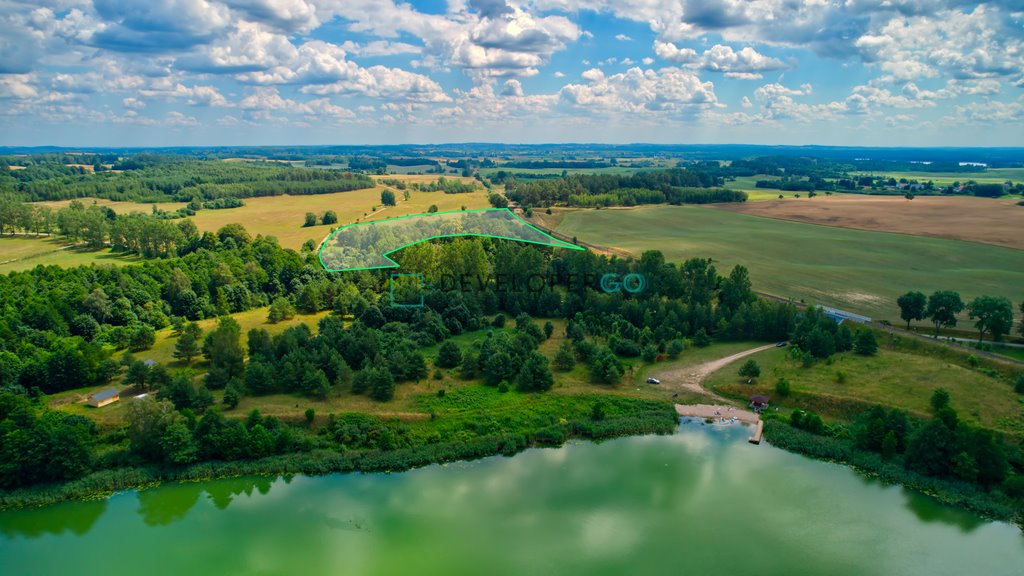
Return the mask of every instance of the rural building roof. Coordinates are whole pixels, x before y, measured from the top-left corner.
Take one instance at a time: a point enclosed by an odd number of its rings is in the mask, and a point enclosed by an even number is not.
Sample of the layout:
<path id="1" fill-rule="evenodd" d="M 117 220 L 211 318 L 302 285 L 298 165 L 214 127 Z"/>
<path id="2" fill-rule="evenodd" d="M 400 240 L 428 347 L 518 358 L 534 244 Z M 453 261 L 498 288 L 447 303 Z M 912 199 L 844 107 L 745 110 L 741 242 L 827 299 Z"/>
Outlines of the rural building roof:
<path id="1" fill-rule="evenodd" d="M 768 404 L 770 400 L 770 397 L 762 395 L 755 395 L 751 397 L 751 402 L 757 404 Z"/>
<path id="2" fill-rule="evenodd" d="M 100 401 L 114 397 L 119 395 L 118 391 L 113 388 L 109 388 L 96 393 L 91 396 L 90 399 L 96 401 Z"/>

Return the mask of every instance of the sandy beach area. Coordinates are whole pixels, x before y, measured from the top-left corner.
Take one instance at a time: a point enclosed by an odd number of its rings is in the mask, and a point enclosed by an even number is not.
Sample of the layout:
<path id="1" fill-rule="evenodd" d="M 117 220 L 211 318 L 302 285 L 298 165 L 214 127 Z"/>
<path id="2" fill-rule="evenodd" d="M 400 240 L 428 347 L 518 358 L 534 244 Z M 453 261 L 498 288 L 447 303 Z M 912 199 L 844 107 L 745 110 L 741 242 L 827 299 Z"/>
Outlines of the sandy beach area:
<path id="1" fill-rule="evenodd" d="M 727 421 L 734 417 L 741 422 L 752 424 L 756 424 L 759 420 L 759 415 L 753 412 L 722 405 L 698 404 L 694 404 L 686 405 L 676 404 L 675 409 L 680 416 L 704 418 L 711 418 L 717 420 L 724 417 Z"/>

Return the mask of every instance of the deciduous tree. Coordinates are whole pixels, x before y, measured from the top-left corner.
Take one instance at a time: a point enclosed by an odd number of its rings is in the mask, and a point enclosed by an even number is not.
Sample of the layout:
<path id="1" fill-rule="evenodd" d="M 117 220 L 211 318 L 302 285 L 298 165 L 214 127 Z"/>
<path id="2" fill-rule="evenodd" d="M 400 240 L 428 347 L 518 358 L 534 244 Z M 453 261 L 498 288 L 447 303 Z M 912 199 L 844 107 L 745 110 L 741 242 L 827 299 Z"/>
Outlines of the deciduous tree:
<path id="1" fill-rule="evenodd" d="M 912 291 L 904 294 L 897 298 L 897 303 L 900 309 L 900 313 L 901 319 L 907 322 L 907 328 L 909 331 L 911 321 L 916 320 L 921 320 L 925 318 L 925 311 L 927 304 L 927 297 L 923 293 L 916 291 Z"/>
<path id="2" fill-rule="evenodd" d="M 958 292 L 952 291 L 937 291 L 929 297 L 927 306 L 925 316 L 931 320 L 935 326 L 935 336 L 938 337 L 940 328 L 945 327 L 955 327 L 957 323 L 956 315 L 964 310 L 964 304 Z"/>
<path id="3" fill-rule="evenodd" d="M 967 306 L 969 317 L 976 320 L 975 325 L 979 333 L 979 342 L 981 342 L 985 333 L 990 333 L 995 341 L 1001 340 L 1002 336 L 1010 332 L 1013 324 L 1013 305 L 1006 297 L 980 296 L 972 300 Z"/>

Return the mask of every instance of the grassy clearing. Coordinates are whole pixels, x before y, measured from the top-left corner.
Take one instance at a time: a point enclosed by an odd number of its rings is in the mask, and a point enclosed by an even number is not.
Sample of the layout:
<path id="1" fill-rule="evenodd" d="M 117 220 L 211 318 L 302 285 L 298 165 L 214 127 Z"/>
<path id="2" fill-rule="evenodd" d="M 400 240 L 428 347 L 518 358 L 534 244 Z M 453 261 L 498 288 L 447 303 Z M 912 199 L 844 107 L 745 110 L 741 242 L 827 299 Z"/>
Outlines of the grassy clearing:
<path id="1" fill-rule="evenodd" d="M 849 353 L 834 355 L 832 363 L 820 362 L 807 369 L 789 357 L 788 348 L 766 350 L 751 357 L 761 366 L 762 375 L 754 385 L 748 385 L 738 374 L 739 365 L 731 365 L 711 375 L 704 385 L 715 391 L 733 396 L 744 397 L 754 394 L 766 394 L 772 397 L 774 406 L 811 408 L 833 418 L 849 419 L 873 404 L 900 408 L 920 417 L 930 416 L 929 399 L 935 388 L 943 388 L 950 392 L 953 406 L 963 420 L 971 424 L 1018 436 L 1024 435 L 1024 406 L 1006 381 L 942 359 L 896 351 L 881 350 L 877 356 L 865 357 Z M 781 398 L 774 390 L 775 383 L 782 377 L 789 381 L 792 391 L 790 398 Z"/>
<path id="2" fill-rule="evenodd" d="M 328 315 L 331 311 L 324 311 L 311 315 L 299 314 L 290 319 L 274 324 L 269 323 L 266 319 L 270 308 L 262 307 L 243 312 L 232 314 L 232 318 L 240 324 L 242 336 L 241 341 L 244 349 L 247 345 L 247 339 L 248 331 L 253 328 L 264 328 L 272 335 L 280 333 L 289 327 L 304 323 L 308 325 L 313 333 L 317 332 L 318 323 L 320 319 Z M 174 349 L 177 339 L 169 327 L 156 332 L 156 342 L 150 350 L 134 354 L 138 359 L 143 360 L 151 359 L 159 363 L 167 365 L 172 368 L 185 368 L 184 363 L 176 360 L 173 356 Z M 217 326 L 218 319 L 205 319 L 197 322 L 205 334 Z M 205 362 L 201 359 L 193 361 L 193 368 L 199 371 L 205 371 Z M 122 353 L 114 356 L 118 359 Z"/>
<path id="3" fill-rule="evenodd" d="M 52 395 L 49 399 L 51 408 L 59 408 L 68 412 L 92 417 L 103 428 L 107 429 L 118 426 L 124 419 L 126 402 L 120 402 L 97 409 L 87 406 L 85 402 L 90 394 L 110 387 L 123 388 L 119 381 L 112 384 L 71 390 Z M 269 309 L 265 307 L 231 315 L 241 325 L 243 349 L 247 346 L 247 334 L 250 329 L 260 327 L 265 329 L 273 335 L 282 332 L 289 327 L 302 323 L 309 325 L 312 331 L 316 332 L 319 319 L 329 314 L 327 311 L 311 315 L 298 315 L 291 319 L 274 324 L 270 324 L 265 320 Z M 156 332 L 156 341 L 152 349 L 134 354 L 138 360 L 153 360 L 174 370 L 190 368 L 198 375 L 205 373 L 207 368 L 207 362 L 201 357 L 194 359 L 191 366 L 174 358 L 173 353 L 177 338 L 169 327 Z M 205 333 L 216 327 L 217 319 L 206 319 L 197 322 Z M 118 351 L 112 356 L 119 361 L 124 356 L 125 351 Z"/>
<path id="4" fill-rule="evenodd" d="M 47 265 L 71 266 L 95 264 L 105 264 L 122 265 L 141 261 L 141 257 L 116 254 L 107 249 L 97 250 L 70 247 L 70 243 L 63 239 L 52 236 L 2 236 L 0 240 L 0 275 L 8 272 L 32 269 L 38 265 Z"/>
<path id="5" fill-rule="evenodd" d="M 750 216 L 712 208 L 681 206 L 655 206 L 624 210 L 578 210 L 566 212 L 556 230 L 579 240 L 621 249 L 637 255 L 648 249 L 660 249 L 668 259 L 678 261 L 693 257 L 711 257 L 722 273 L 741 263 L 749 269 L 755 289 L 782 296 L 846 309 L 900 324 L 895 299 L 908 290 L 955 289 L 967 300 L 982 294 L 1003 295 L 1017 301 L 1024 276 L 1024 251 L 966 242 L 805 224 Z"/>
<path id="6" fill-rule="evenodd" d="M 763 175 L 736 177 L 735 180 L 729 181 L 725 183 L 724 187 L 728 189 L 739 190 L 743 191 L 747 193 L 749 202 L 758 202 L 770 200 L 778 200 L 780 195 L 787 199 L 795 198 L 796 192 L 785 192 L 780 190 L 756 188 L 756 182 L 759 180 L 775 180 L 779 179 L 778 177 Z"/>

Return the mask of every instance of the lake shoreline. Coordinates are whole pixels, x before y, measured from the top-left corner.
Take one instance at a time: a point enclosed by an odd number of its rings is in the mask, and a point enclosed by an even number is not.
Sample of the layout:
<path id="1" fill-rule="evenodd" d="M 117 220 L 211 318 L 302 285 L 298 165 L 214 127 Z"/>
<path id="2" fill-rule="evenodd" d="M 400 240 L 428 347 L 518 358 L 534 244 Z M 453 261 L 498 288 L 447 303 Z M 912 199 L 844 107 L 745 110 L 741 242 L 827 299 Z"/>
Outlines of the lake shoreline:
<path id="1" fill-rule="evenodd" d="M 181 469 L 164 469 L 156 467 L 135 467 L 101 470 L 71 482 L 0 492 L 0 513 L 17 509 L 44 507 L 66 501 L 106 499 L 118 493 L 152 489 L 164 484 L 200 482 L 249 476 L 270 477 L 301 475 L 313 477 L 331 474 L 355 473 L 402 472 L 436 464 L 475 460 L 500 455 L 510 457 L 532 448 L 559 447 L 571 440 L 588 440 L 595 442 L 626 436 L 678 434 L 680 423 L 704 421 L 699 417 L 679 416 L 671 427 L 648 426 L 645 430 L 636 430 L 637 422 L 627 417 L 610 421 L 598 433 L 575 430 L 558 439 L 540 435 L 528 442 L 527 437 L 508 434 L 478 438 L 475 442 L 438 445 L 429 453 L 415 448 L 384 451 L 366 451 L 350 454 L 323 450 L 274 456 L 252 461 L 198 463 Z M 837 441 L 812 435 L 775 419 L 767 419 L 765 423 L 766 442 L 777 448 L 812 459 L 846 466 L 865 476 L 877 478 L 888 484 L 898 485 L 931 497 L 944 504 L 974 513 L 987 519 L 1012 522 L 1024 529 L 1024 512 L 1014 508 L 1013 504 L 965 484 L 913 474 L 870 453 L 847 450 Z"/>
<path id="2" fill-rule="evenodd" d="M 533 447 L 559 447 L 572 438 L 597 442 L 618 437 L 676 433 L 680 421 L 671 407 L 661 420 L 642 418 L 639 413 L 588 423 L 572 422 L 523 434 L 501 434 L 479 437 L 471 441 L 423 445 L 392 450 L 369 450 L 347 453 L 319 450 L 266 457 L 260 460 L 198 463 L 182 468 L 163 468 L 155 466 L 126 467 L 96 471 L 82 478 L 64 483 L 36 486 L 0 492 L 0 512 L 23 508 L 42 507 L 66 501 L 104 499 L 120 492 L 153 488 L 165 483 L 182 482 L 197 482 L 246 476 L 283 476 L 299 474 L 313 476 L 337 473 L 364 472 L 399 472 L 431 465 L 459 461 L 470 461 L 497 455 L 512 456 Z"/>
<path id="3" fill-rule="evenodd" d="M 973 485 L 944 479 L 923 476 L 907 470 L 899 464 L 883 460 L 879 454 L 857 450 L 850 445 L 834 438 L 827 438 L 794 428 L 788 424 L 777 419 L 770 418 L 765 420 L 765 437 L 767 443 L 777 448 L 816 460 L 834 463 L 849 467 L 864 476 L 877 478 L 886 483 L 900 486 L 929 496 L 945 504 L 975 513 L 987 519 L 1015 523 L 1024 533 L 1024 511 L 1015 506 L 1013 501 L 979 489 Z"/>

